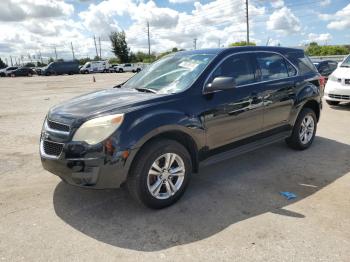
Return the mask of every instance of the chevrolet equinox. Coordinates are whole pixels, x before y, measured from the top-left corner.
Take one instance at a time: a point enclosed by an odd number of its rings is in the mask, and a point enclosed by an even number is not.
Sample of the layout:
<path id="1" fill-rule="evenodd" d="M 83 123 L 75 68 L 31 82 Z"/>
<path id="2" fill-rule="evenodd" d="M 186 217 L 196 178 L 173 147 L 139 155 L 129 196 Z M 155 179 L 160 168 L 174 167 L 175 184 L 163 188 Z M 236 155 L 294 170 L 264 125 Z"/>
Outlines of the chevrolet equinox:
<path id="1" fill-rule="evenodd" d="M 183 195 L 192 173 L 198 172 L 199 167 L 218 162 L 283 139 L 293 149 L 304 150 L 313 143 L 322 105 L 321 98 L 324 83 L 313 64 L 302 50 L 278 47 L 236 47 L 232 48 L 187 51 L 171 54 L 155 62 L 126 82 L 113 88 L 80 96 L 50 109 L 44 122 L 40 140 L 40 152 L 42 164 L 45 169 L 57 175 L 64 181 L 73 185 L 95 188 L 117 188 L 124 184 L 135 199 L 151 208 L 161 208 L 171 205 Z"/>

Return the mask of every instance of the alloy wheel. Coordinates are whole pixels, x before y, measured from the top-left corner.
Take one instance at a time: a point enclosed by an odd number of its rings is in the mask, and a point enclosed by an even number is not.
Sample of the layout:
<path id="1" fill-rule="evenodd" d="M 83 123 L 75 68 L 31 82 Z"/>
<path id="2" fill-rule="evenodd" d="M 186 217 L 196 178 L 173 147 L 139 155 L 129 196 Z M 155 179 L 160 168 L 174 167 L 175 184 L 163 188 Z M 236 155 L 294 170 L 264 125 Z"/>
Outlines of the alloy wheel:
<path id="1" fill-rule="evenodd" d="M 167 199 L 174 195 L 181 187 L 184 181 L 185 175 L 185 166 L 184 162 L 180 156 L 174 153 L 166 153 L 157 158 L 153 163 L 148 173 L 147 179 L 147 183 L 148 189 L 152 196 L 158 199 Z"/>
<path id="2" fill-rule="evenodd" d="M 313 117 L 310 115 L 306 115 L 301 123 L 301 126 L 299 132 L 299 136 L 301 143 L 305 145 L 306 144 L 310 142 L 313 136 L 315 127 L 315 123 Z"/>

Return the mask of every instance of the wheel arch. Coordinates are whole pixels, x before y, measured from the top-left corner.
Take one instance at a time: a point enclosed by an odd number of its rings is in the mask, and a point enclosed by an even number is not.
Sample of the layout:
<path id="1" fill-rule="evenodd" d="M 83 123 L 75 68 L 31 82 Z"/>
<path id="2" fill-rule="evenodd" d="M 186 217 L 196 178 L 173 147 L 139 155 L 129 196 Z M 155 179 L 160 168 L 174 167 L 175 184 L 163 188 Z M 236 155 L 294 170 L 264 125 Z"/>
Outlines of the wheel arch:
<path id="1" fill-rule="evenodd" d="M 198 146 L 193 137 L 184 131 L 177 129 L 170 129 L 168 130 L 164 130 L 161 132 L 152 132 L 152 134 L 148 134 L 144 140 L 140 143 L 138 145 L 137 151 L 131 162 L 129 173 L 132 169 L 133 165 L 142 152 L 142 150 L 145 146 L 154 141 L 160 139 L 166 139 L 173 140 L 184 146 L 186 148 L 190 155 L 192 163 L 192 172 L 197 173 L 199 168 L 198 151 Z"/>

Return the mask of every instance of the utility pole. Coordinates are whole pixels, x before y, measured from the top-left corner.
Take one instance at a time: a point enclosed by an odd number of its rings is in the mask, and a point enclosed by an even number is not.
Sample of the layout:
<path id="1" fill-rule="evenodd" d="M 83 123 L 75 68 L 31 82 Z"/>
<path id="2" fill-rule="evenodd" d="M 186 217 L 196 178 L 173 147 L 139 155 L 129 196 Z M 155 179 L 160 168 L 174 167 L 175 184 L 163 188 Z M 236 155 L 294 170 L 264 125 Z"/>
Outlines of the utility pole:
<path id="1" fill-rule="evenodd" d="M 57 53 L 56 46 L 54 46 L 54 49 L 56 61 L 58 60 Z"/>
<path id="2" fill-rule="evenodd" d="M 98 40 L 99 42 L 99 49 L 100 59 L 102 59 L 101 48 L 101 40 L 100 36 Z"/>
<path id="3" fill-rule="evenodd" d="M 13 65 L 12 56 L 10 56 L 11 64 L 12 67 Z"/>
<path id="4" fill-rule="evenodd" d="M 41 51 L 39 49 L 40 61 L 41 59 L 41 64 L 43 64 L 43 61 Z"/>
<path id="5" fill-rule="evenodd" d="M 194 46 L 194 50 L 196 50 L 197 46 L 196 44 L 197 42 L 197 38 L 194 38 L 193 41 Z"/>
<path id="6" fill-rule="evenodd" d="M 72 42 L 71 43 L 71 48 L 72 52 L 73 60 L 75 60 L 74 50 Z"/>
<path id="7" fill-rule="evenodd" d="M 149 23 L 147 20 L 147 29 L 148 43 L 148 56 L 150 60 L 150 32 L 149 27 Z"/>
<path id="8" fill-rule="evenodd" d="M 218 42 L 218 46 L 220 49 L 221 42 L 219 38 Z"/>
<path id="9" fill-rule="evenodd" d="M 248 4 L 248 0 L 246 0 L 246 18 L 247 34 L 247 45 L 249 45 L 249 13 Z"/>
<path id="10" fill-rule="evenodd" d="M 98 56 L 98 52 L 97 48 L 95 34 L 94 36 L 94 41 L 96 53 L 97 58 Z"/>

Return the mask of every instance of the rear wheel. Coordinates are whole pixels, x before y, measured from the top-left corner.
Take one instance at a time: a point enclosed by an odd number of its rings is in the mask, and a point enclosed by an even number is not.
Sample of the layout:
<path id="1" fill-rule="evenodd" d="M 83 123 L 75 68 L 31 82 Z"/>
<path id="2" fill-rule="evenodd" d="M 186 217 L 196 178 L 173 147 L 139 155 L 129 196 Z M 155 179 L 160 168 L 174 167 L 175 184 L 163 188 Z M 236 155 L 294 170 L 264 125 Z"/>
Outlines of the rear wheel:
<path id="1" fill-rule="evenodd" d="M 127 181 L 127 184 L 129 191 L 134 198 L 143 204 L 151 208 L 158 209 L 166 207 L 176 202 L 183 194 L 186 188 L 190 178 L 192 169 L 191 158 L 186 148 L 177 142 L 172 140 L 160 139 L 149 143 L 142 149 L 135 160 Z"/>
<path id="2" fill-rule="evenodd" d="M 123 73 L 123 69 L 120 68 L 119 71 L 119 73 Z"/>
<path id="3" fill-rule="evenodd" d="M 292 134 L 289 138 L 286 139 L 286 143 L 293 149 L 302 150 L 306 149 L 311 146 L 312 143 L 314 139 L 317 127 L 317 120 L 315 112 L 309 108 L 304 108 L 299 114 L 299 115 L 296 121 L 293 129 Z"/>
<path id="4" fill-rule="evenodd" d="M 326 100 L 326 102 L 328 105 L 335 106 L 339 104 L 341 102 L 337 101 Z"/>

